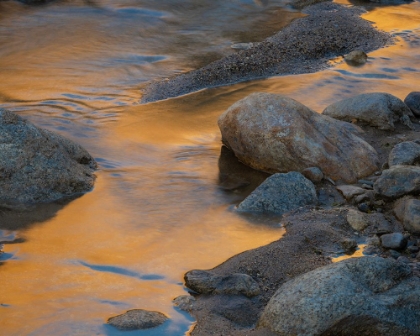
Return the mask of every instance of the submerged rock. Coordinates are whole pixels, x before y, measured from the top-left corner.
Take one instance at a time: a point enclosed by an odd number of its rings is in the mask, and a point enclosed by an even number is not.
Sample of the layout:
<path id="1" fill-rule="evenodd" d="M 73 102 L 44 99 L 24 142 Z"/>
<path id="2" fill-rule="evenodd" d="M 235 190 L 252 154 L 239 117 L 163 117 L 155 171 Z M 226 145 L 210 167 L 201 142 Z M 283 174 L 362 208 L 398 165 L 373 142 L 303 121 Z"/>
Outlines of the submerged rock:
<path id="1" fill-rule="evenodd" d="M 351 65 L 358 65 L 365 64 L 367 60 L 367 55 L 364 51 L 360 50 L 355 50 L 344 56 L 345 61 L 349 63 Z"/>
<path id="2" fill-rule="evenodd" d="M 360 178 L 374 173 L 378 168 L 378 159 L 376 151 L 356 134 L 360 129 L 348 123 L 343 122 L 318 114 L 297 101 L 281 95 L 262 93 L 254 93 L 232 105 L 225 113 L 221 115 L 218 122 L 224 144 L 232 150 L 240 161 L 255 169 L 272 173 L 278 172 L 301 171 L 310 167 L 319 167 L 325 175 L 335 180 L 343 180 L 349 183 L 355 182 Z"/>
<path id="3" fill-rule="evenodd" d="M 186 273 L 184 277 L 186 287 L 187 287 L 200 294 L 225 294 L 236 295 L 241 294 L 250 297 L 258 295 L 261 293 L 258 283 L 253 278 L 246 274 L 235 273 L 227 276 L 219 276 L 207 271 L 201 270 L 193 270 Z"/>
<path id="4" fill-rule="evenodd" d="M 258 323 L 260 327 L 266 327 L 281 335 L 356 335 L 397 336 L 418 335 L 420 328 L 420 278 L 411 275 L 411 270 L 409 266 L 392 260 L 372 257 L 350 259 L 320 268 L 293 279 L 282 285 L 268 303 Z"/>
<path id="5" fill-rule="evenodd" d="M 331 104 L 323 112 L 323 114 L 341 120 L 351 122 L 355 120 L 359 121 L 383 130 L 395 130 L 395 122 L 399 121 L 412 129 L 412 125 L 410 119 L 413 115 L 411 111 L 403 101 L 393 95 L 386 93 L 366 93 Z"/>
<path id="6" fill-rule="evenodd" d="M 420 92 L 412 92 L 407 95 L 408 96 L 404 99 L 404 103 L 409 107 L 412 112 L 416 117 L 420 117 Z"/>
<path id="7" fill-rule="evenodd" d="M 420 164 L 420 139 L 415 141 L 408 141 L 397 144 L 391 151 L 389 155 L 388 163 L 389 167 L 397 165 L 416 165 Z"/>
<path id="8" fill-rule="evenodd" d="M 167 316 L 159 312 L 140 309 L 134 309 L 128 311 L 125 313 L 108 319 L 107 323 L 111 325 L 120 330 L 130 330 L 147 329 L 156 327 L 164 323 L 168 318 Z"/>
<path id="9" fill-rule="evenodd" d="M 303 206 L 310 205 L 315 205 L 317 202 L 317 196 L 315 187 L 311 181 L 307 179 L 301 174 L 297 172 L 289 172 L 291 173 L 283 174 L 279 173 L 273 175 L 268 178 L 242 202 L 238 206 L 238 211 L 261 212 L 266 212 L 270 213 L 283 214 Z"/>
<path id="10" fill-rule="evenodd" d="M 383 171 L 382 175 L 378 178 L 374 184 L 374 191 L 381 196 L 384 196 L 390 198 L 397 198 L 403 196 L 407 194 L 416 194 L 420 192 L 420 167 L 412 166 L 394 166 L 389 169 Z"/>
<path id="11" fill-rule="evenodd" d="M 0 147 L 1 151 L 0 158 L 0 206 L 13 208 L 28 204 L 51 202 L 72 195 L 89 191 L 93 186 L 95 178 L 93 172 L 96 167 L 96 162 L 87 151 L 75 143 L 55 133 L 38 128 L 28 121 L 9 111 L 0 108 Z"/>

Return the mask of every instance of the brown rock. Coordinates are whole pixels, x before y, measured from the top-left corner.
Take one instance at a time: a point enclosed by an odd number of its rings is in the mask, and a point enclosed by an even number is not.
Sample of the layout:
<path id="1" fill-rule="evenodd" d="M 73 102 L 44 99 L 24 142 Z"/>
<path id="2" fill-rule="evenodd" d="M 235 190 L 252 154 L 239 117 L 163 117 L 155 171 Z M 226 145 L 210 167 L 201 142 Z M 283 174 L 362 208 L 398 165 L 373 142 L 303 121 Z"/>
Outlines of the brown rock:
<path id="1" fill-rule="evenodd" d="M 232 150 L 239 160 L 255 169 L 273 173 L 278 172 L 301 171 L 309 167 L 319 167 L 324 174 L 335 180 L 342 180 L 348 183 L 356 182 L 359 178 L 374 173 L 378 166 L 378 159 L 376 151 L 368 144 L 355 134 L 360 131 L 356 126 L 346 123 L 318 114 L 296 101 L 285 96 L 265 93 L 254 93 L 231 106 L 219 119 L 219 126 L 224 144 Z"/>

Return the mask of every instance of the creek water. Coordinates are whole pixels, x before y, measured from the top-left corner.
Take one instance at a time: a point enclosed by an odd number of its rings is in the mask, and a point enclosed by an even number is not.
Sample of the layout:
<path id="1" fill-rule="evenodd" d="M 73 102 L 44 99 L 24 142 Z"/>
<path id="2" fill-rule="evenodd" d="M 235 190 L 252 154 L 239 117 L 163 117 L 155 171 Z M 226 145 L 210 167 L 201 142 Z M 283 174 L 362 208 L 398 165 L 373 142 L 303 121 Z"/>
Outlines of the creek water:
<path id="1" fill-rule="evenodd" d="M 0 335 L 185 335 L 192 326 L 193 319 L 172 306 L 171 299 L 185 293 L 183 274 L 193 268 L 207 269 L 215 266 L 235 254 L 279 239 L 284 234 L 278 219 L 238 215 L 232 209 L 266 176 L 243 167 L 222 149 L 216 118 L 231 104 L 253 92 L 260 91 L 287 94 L 319 112 L 330 103 L 360 93 L 378 91 L 389 92 L 403 99 L 410 91 L 420 91 L 420 2 L 398 5 L 365 5 L 368 12 L 364 16 L 378 27 L 395 35 L 395 44 L 371 53 L 367 64 L 361 67 L 351 67 L 335 58 L 330 69 L 312 74 L 271 78 L 202 91 L 182 97 L 140 106 L 141 89 L 147 82 L 196 68 L 234 51 L 230 47 L 233 43 L 259 41 L 271 35 L 302 14 L 288 7 L 284 1 L 233 0 L 229 1 L 145 0 L 71 0 L 55 2 L 45 6 L 28 7 L 13 1 L 0 1 L 0 107 L 7 108 L 29 119 L 37 125 L 57 132 L 83 145 L 99 162 L 95 189 L 72 201 L 37 207 L 27 214 L 13 217 L 0 213 L 0 241 L 4 241 L 4 253 L 0 258 Z M 157 329 L 132 332 L 119 332 L 105 324 L 107 318 L 134 308 L 141 308 L 160 311 L 170 316 L 170 321 Z"/>

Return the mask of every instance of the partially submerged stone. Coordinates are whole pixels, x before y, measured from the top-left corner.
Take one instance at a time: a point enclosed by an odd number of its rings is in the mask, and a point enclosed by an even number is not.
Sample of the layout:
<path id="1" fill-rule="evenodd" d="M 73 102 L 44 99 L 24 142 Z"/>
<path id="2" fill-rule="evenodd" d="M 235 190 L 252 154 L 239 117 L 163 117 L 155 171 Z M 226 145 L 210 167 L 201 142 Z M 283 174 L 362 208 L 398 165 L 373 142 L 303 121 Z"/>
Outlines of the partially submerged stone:
<path id="1" fill-rule="evenodd" d="M 367 143 L 355 134 L 360 131 L 359 127 L 318 114 L 297 101 L 282 95 L 263 93 L 254 93 L 234 104 L 221 116 L 218 122 L 224 144 L 232 150 L 240 161 L 255 169 L 272 173 L 278 172 L 301 171 L 310 167 L 318 167 L 327 176 L 335 180 L 342 180 L 348 183 L 356 182 L 360 178 L 374 173 L 378 168 L 378 157 L 376 151 Z"/>
<path id="2" fill-rule="evenodd" d="M 266 327 L 280 335 L 368 335 L 397 336 L 418 335 L 420 328 L 420 278 L 411 275 L 411 270 L 408 265 L 387 259 L 371 257 L 350 259 L 320 268 L 292 279 L 281 286 L 270 300 L 265 309 L 258 323 L 259 327 Z"/>
<path id="3" fill-rule="evenodd" d="M 252 297 L 260 294 L 261 292 L 259 285 L 253 278 L 246 274 L 235 273 L 225 276 L 220 276 L 204 270 L 194 270 L 187 272 L 184 276 L 185 286 L 200 294 L 224 294 L 237 295 L 241 294 L 247 297 Z"/>
<path id="4" fill-rule="evenodd" d="M 404 99 L 404 103 L 409 107 L 412 112 L 416 117 L 420 117 L 420 92 L 412 92 L 407 95 L 408 96 Z"/>
<path id="5" fill-rule="evenodd" d="M 323 114 L 341 120 L 349 122 L 356 120 L 378 128 L 382 130 L 395 130 L 395 122 L 400 122 L 411 128 L 413 127 L 409 118 L 414 116 L 411 111 L 404 102 L 390 94 L 377 92 L 375 93 L 368 93 L 345 99 L 330 105 L 323 111 Z"/>
<path id="6" fill-rule="evenodd" d="M 420 140 L 416 140 L 414 141 L 408 141 L 397 144 L 391 151 L 389 155 L 388 162 L 389 167 L 397 165 L 416 165 L 420 164 Z"/>
<path id="7" fill-rule="evenodd" d="M 107 323 L 122 331 L 127 330 L 136 330 L 153 328 L 158 326 L 164 323 L 168 318 L 167 316 L 162 313 L 154 311 L 150 311 L 141 309 L 134 309 L 128 311 L 125 313 L 108 319 Z"/>
<path id="8" fill-rule="evenodd" d="M 367 59 L 367 55 L 364 51 L 360 50 L 355 50 L 353 51 L 352 51 L 344 57 L 345 61 L 351 65 L 361 65 L 366 63 Z"/>
<path id="9" fill-rule="evenodd" d="M 96 168 L 96 162 L 88 152 L 77 144 L 57 134 L 37 127 L 28 121 L 9 111 L 0 108 L 0 206 L 14 208 L 30 204 L 51 202 L 69 196 L 89 191 L 93 186 L 95 178 L 93 172 Z"/>
<path id="10" fill-rule="evenodd" d="M 275 213 L 281 215 L 297 208 L 308 205 L 314 205 L 318 202 L 315 188 L 312 182 L 307 179 L 301 174 L 297 172 L 292 172 L 285 174 L 277 173 L 268 178 L 243 201 L 237 207 L 237 211 L 260 212 Z"/>
<path id="11" fill-rule="evenodd" d="M 420 167 L 414 166 L 394 166 L 389 169 L 383 171 L 382 175 L 377 179 L 374 185 L 374 191 L 381 196 L 384 196 L 390 198 L 397 198 L 409 194 L 418 194 L 420 191 Z"/>

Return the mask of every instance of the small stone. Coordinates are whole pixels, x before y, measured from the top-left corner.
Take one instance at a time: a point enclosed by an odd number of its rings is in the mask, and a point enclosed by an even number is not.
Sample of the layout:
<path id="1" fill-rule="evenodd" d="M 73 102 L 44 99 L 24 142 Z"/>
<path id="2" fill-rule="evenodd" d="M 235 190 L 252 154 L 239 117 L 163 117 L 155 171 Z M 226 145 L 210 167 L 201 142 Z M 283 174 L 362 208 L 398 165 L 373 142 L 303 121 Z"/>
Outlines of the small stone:
<path id="1" fill-rule="evenodd" d="M 364 214 L 359 211 L 350 208 L 347 214 L 347 221 L 352 228 L 357 231 L 361 231 L 365 229 L 369 224 L 365 214 Z"/>
<path id="2" fill-rule="evenodd" d="M 344 58 L 347 63 L 351 65 L 361 65 L 366 63 L 367 61 L 368 56 L 367 55 L 364 51 L 359 50 L 355 50 L 344 56 Z"/>
<path id="3" fill-rule="evenodd" d="M 408 141 L 402 142 L 394 146 L 389 155 L 388 159 L 388 163 L 390 167 L 398 165 L 417 165 L 420 161 L 420 140 L 414 141 Z"/>
<path id="4" fill-rule="evenodd" d="M 366 201 L 370 200 L 370 198 L 368 194 L 367 193 L 359 195 L 354 198 L 354 202 L 357 204 L 359 204 Z"/>
<path id="5" fill-rule="evenodd" d="M 356 241 L 354 239 L 348 238 L 344 238 L 340 243 L 344 251 L 344 253 L 349 253 L 354 251 L 357 247 L 358 246 Z"/>
<path id="6" fill-rule="evenodd" d="M 381 245 L 380 240 L 380 238 L 379 237 L 375 235 L 376 236 L 369 237 L 367 240 L 367 244 L 373 246 L 379 246 Z"/>
<path id="7" fill-rule="evenodd" d="M 398 259 L 398 257 L 402 256 L 400 255 L 402 254 L 396 251 L 391 249 L 392 250 L 387 251 L 389 252 L 389 256 L 393 258 L 394 259 Z"/>
<path id="8" fill-rule="evenodd" d="M 420 115 L 420 92 L 410 92 L 404 100 L 404 102 L 410 109 L 416 117 L 419 117 Z"/>
<path id="9" fill-rule="evenodd" d="M 373 186 L 374 184 L 375 183 L 369 180 L 358 180 L 358 183 L 364 185 L 362 184 Z"/>
<path id="10" fill-rule="evenodd" d="M 361 203 L 358 205 L 358 209 L 363 212 L 367 213 L 369 210 L 370 209 L 368 204 L 366 203 Z"/>
<path id="11" fill-rule="evenodd" d="M 111 325 L 120 330 L 132 330 L 147 329 L 156 327 L 164 323 L 168 318 L 167 316 L 159 312 L 153 311 L 149 311 L 141 309 L 134 309 L 128 311 L 125 313 L 108 319 L 107 323 Z"/>
<path id="12" fill-rule="evenodd" d="M 409 264 L 410 262 L 410 261 L 407 257 L 403 256 L 399 256 L 397 259 L 397 261 L 405 264 Z"/>
<path id="13" fill-rule="evenodd" d="M 254 44 L 251 42 L 247 43 L 236 43 L 231 45 L 232 50 L 233 49 L 240 50 L 247 50 L 253 47 Z"/>
<path id="14" fill-rule="evenodd" d="M 193 308 L 193 304 L 194 304 L 196 300 L 193 296 L 189 295 L 182 295 L 177 297 L 173 300 L 173 304 L 181 310 L 186 311 L 191 311 Z"/>
<path id="15" fill-rule="evenodd" d="M 377 231 L 376 231 L 378 235 L 381 235 L 391 233 L 393 232 L 393 227 L 390 222 L 386 221 L 388 220 L 384 220 L 380 222 L 378 226 Z"/>
<path id="16" fill-rule="evenodd" d="M 383 247 L 389 249 L 391 249 L 400 250 L 405 248 L 407 244 L 407 240 L 404 238 L 403 234 L 398 232 L 399 233 L 395 233 L 385 234 L 381 236 L 381 242 Z"/>
<path id="17" fill-rule="evenodd" d="M 362 188 L 370 190 L 374 189 L 373 188 L 373 186 L 371 185 L 366 184 L 362 184 Z"/>
<path id="18" fill-rule="evenodd" d="M 363 251 L 363 255 L 371 256 L 375 255 L 379 255 L 381 251 L 379 249 L 377 246 L 367 246 Z"/>
<path id="19" fill-rule="evenodd" d="M 324 176 L 321 170 L 317 167 L 311 167 L 304 169 L 302 172 L 303 175 L 310 180 L 315 183 L 321 182 L 324 177 Z"/>
<path id="20" fill-rule="evenodd" d="M 374 205 L 379 206 L 384 206 L 385 204 L 386 203 L 382 200 L 377 200 L 379 201 L 375 201 L 374 204 Z"/>
<path id="21" fill-rule="evenodd" d="M 365 189 L 356 186 L 350 185 L 339 185 L 341 186 L 337 186 L 336 189 L 341 192 L 346 199 L 346 200 L 350 200 L 356 196 L 363 194 L 367 191 Z"/>
<path id="22" fill-rule="evenodd" d="M 409 246 L 407 249 L 409 253 L 417 253 L 420 249 L 418 246 Z"/>
<path id="23" fill-rule="evenodd" d="M 407 194 L 418 193 L 420 190 L 420 167 L 414 166 L 394 166 L 389 169 L 384 171 L 380 178 L 375 182 L 374 187 L 374 191 L 381 196 L 395 199 Z"/>

